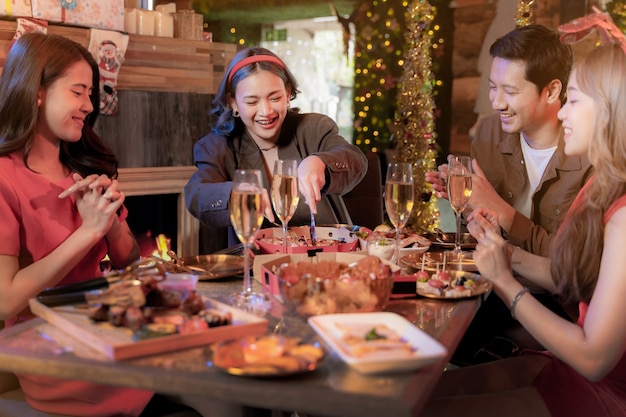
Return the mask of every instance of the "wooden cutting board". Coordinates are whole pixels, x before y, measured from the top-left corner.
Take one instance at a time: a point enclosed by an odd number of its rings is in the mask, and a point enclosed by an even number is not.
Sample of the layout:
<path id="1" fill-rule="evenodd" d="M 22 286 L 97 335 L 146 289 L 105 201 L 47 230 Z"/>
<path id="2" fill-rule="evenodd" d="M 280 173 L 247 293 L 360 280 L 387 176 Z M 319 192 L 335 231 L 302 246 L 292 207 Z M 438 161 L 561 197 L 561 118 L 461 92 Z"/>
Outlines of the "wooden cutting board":
<path id="1" fill-rule="evenodd" d="M 233 321 L 232 325 L 211 328 L 207 330 L 184 334 L 177 334 L 138 341 L 134 341 L 130 329 L 122 327 L 115 327 L 108 323 L 94 323 L 85 313 L 85 309 L 74 306 L 57 307 L 51 308 L 43 305 L 35 299 L 31 299 L 29 303 L 32 312 L 76 339 L 80 340 L 107 357 L 116 360 L 126 359 L 206 345 L 220 341 L 239 338 L 247 336 L 259 336 L 266 333 L 268 323 L 266 319 L 248 313 L 211 299 L 205 300 L 214 308 L 232 313 Z"/>

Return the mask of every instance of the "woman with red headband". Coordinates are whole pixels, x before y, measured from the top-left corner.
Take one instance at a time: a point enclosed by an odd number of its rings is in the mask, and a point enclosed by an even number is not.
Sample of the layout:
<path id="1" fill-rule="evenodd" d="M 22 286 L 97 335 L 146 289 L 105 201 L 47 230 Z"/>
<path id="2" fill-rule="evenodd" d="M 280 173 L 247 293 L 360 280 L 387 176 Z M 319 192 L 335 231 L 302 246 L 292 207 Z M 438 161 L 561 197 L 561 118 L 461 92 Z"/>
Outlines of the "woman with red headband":
<path id="1" fill-rule="evenodd" d="M 230 225 L 228 202 L 235 169 L 261 169 L 265 189 L 269 190 L 272 166 L 277 158 L 298 160 L 299 189 L 303 197 L 290 223 L 294 225 L 309 225 L 311 211 L 315 213 L 317 224 L 351 223 L 341 197 L 359 183 L 367 171 L 367 161 L 363 152 L 339 135 L 336 123 L 329 116 L 313 113 L 300 113 L 295 109 L 290 109 L 290 103 L 299 93 L 296 80 L 284 63 L 272 52 L 263 48 L 248 48 L 239 52 L 232 61 L 215 97 L 211 114 L 217 118 L 211 133 L 199 140 L 194 147 L 194 161 L 198 169 L 184 188 L 188 210 L 203 223 L 211 228 L 212 237 L 221 242 L 213 241 L 214 251 L 239 242 Z M 270 222 L 275 220 L 270 204 L 266 203 L 266 216 Z M 224 231 L 220 237 L 218 230 Z"/>

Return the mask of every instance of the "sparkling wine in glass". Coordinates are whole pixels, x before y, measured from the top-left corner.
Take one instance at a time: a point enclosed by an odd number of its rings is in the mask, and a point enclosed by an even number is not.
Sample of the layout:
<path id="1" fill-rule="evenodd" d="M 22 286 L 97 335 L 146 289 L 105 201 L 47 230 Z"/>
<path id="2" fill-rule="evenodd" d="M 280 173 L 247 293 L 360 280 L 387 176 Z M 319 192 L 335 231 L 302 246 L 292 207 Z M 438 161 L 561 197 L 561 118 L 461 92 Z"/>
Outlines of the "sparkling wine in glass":
<path id="1" fill-rule="evenodd" d="M 287 224 L 294 214 L 299 202 L 299 196 L 297 172 L 297 161 L 293 160 L 276 160 L 274 167 L 272 179 L 271 196 L 272 202 L 275 212 L 282 224 L 283 240 L 283 253 L 287 254 Z"/>
<path id="2" fill-rule="evenodd" d="M 269 307 L 269 301 L 265 294 L 252 291 L 250 275 L 250 262 L 249 255 L 250 247 L 263 222 L 262 194 L 263 186 L 260 170 L 236 170 L 230 198 L 230 219 L 238 237 L 243 244 L 244 258 L 244 272 L 243 289 L 233 297 L 233 304 L 237 307 L 256 314 L 265 314 Z"/>
<path id="3" fill-rule="evenodd" d="M 412 167 L 411 163 L 390 163 L 388 166 L 385 187 L 385 205 L 388 217 L 395 228 L 396 234 L 395 263 L 399 263 L 399 259 L 400 237 L 402 229 L 406 226 L 412 211 L 414 202 L 414 185 Z"/>
<path id="4" fill-rule="evenodd" d="M 471 158 L 468 156 L 462 156 L 448 155 L 447 187 L 448 199 L 456 217 L 456 230 L 455 245 L 452 254 L 458 256 L 463 254 L 460 241 L 461 231 L 461 216 L 467 205 L 471 196 L 472 189 L 471 168 Z"/>

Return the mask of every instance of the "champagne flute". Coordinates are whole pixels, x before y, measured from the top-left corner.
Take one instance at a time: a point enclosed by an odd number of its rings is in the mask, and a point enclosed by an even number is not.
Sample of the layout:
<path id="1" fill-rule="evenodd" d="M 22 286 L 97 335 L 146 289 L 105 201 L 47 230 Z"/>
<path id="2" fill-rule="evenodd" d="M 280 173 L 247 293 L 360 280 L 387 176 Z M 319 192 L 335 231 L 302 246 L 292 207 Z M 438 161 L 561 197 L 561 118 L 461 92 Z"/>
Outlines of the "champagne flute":
<path id="1" fill-rule="evenodd" d="M 462 156 L 448 155 L 447 187 L 448 199 L 456 217 L 456 228 L 455 245 L 451 254 L 460 260 L 463 254 L 460 241 L 461 231 L 461 215 L 467 206 L 472 192 L 471 165 L 471 158 L 468 156 Z"/>
<path id="2" fill-rule="evenodd" d="M 395 263 L 399 263 L 399 259 L 400 237 L 401 231 L 406 225 L 411 214 L 414 202 L 414 185 L 412 167 L 411 163 L 390 163 L 388 166 L 385 188 L 385 205 L 388 216 L 396 231 Z"/>
<path id="3" fill-rule="evenodd" d="M 297 172 L 297 160 L 276 160 L 274 165 L 271 192 L 272 203 L 275 211 L 282 225 L 283 237 L 283 253 L 287 254 L 287 224 L 294 214 L 299 202 L 299 196 Z"/>
<path id="4" fill-rule="evenodd" d="M 269 309 L 268 300 L 264 294 L 253 292 L 250 277 L 250 261 L 249 256 L 250 246 L 253 241 L 263 222 L 262 194 L 263 186 L 260 170 L 235 170 L 230 200 L 230 219 L 237 235 L 243 244 L 244 258 L 244 273 L 243 288 L 241 292 L 234 295 L 233 304 L 238 308 L 258 314 L 264 314 Z"/>

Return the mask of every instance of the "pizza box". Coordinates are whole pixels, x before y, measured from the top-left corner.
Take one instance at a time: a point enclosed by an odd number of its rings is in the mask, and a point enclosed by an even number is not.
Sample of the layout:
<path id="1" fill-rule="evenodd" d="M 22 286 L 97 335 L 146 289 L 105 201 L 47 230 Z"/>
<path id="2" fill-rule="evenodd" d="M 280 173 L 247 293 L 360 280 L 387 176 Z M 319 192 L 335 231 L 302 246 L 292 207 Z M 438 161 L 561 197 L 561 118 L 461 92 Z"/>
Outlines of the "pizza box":
<path id="1" fill-rule="evenodd" d="M 267 319 L 262 318 L 211 299 L 205 298 L 206 305 L 224 312 L 231 312 L 233 321 L 231 325 L 210 328 L 206 330 L 183 334 L 176 334 L 137 341 L 133 340 L 132 331 L 125 327 L 116 327 L 107 322 L 94 323 L 86 314 L 86 308 L 75 305 L 64 306 L 51 308 L 42 304 L 34 298 L 29 301 L 29 305 L 32 312 L 69 335 L 83 342 L 112 360 L 121 360 L 207 345 L 215 342 L 249 336 L 259 336 L 265 334 L 268 323 Z"/>
<path id="2" fill-rule="evenodd" d="M 292 254 L 305 254 L 310 250 L 314 249 L 323 252 L 347 252 L 356 251 L 359 245 L 359 240 L 355 232 L 343 227 L 338 227 L 318 226 L 315 228 L 318 240 L 323 240 L 331 244 L 319 245 L 313 246 L 309 244 L 311 240 L 310 226 L 288 227 L 288 239 L 292 241 L 301 242 L 302 246 L 287 246 L 287 253 Z M 255 243 L 259 250 L 263 254 L 282 254 L 284 249 L 282 244 L 283 232 L 281 228 L 266 228 L 259 231 L 255 239 Z M 278 239 L 280 243 L 273 242 L 272 239 Z"/>
<path id="3" fill-rule="evenodd" d="M 277 272 L 282 264 L 289 263 L 295 263 L 303 261 L 317 262 L 322 261 L 334 261 L 349 264 L 359 261 L 368 254 L 364 252 L 318 252 L 314 249 L 307 253 L 301 254 L 287 254 L 289 255 L 280 254 L 256 255 L 254 259 L 253 268 L 254 277 L 263 287 L 268 292 L 281 301 L 280 291 Z M 400 271 L 400 267 L 382 259 L 383 263 L 390 265 L 394 279 L 394 288 L 395 286 L 395 277 L 399 275 Z"/>

